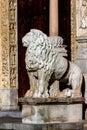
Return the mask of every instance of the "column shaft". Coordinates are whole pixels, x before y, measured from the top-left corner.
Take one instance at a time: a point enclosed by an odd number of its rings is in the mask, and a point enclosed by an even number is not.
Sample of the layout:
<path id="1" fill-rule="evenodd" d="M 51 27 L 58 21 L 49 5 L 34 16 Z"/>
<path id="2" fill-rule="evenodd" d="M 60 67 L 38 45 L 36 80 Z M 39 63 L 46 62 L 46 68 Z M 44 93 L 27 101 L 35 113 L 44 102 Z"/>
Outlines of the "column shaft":
<path id="1" fill-rule="evenodd" d="M 58 0 L 50 0 L 50 8 L 49 13 L 50 11 L 49 16 L 49 35 L 52 36 L 57 36 L 58 34 Z"/>

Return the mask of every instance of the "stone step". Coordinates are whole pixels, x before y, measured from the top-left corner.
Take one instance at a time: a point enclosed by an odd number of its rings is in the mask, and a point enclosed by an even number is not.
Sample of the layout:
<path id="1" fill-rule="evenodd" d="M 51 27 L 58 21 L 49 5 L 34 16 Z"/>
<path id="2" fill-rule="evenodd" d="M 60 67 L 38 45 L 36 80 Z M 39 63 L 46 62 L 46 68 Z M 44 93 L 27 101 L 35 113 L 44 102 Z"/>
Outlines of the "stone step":
<path id="1" fill-rule="evenodd" d="M 84 130 L 83 123 L 82 122 L 74 123 L 55 123 L 51 124 L 53 123 L 49 124 L 37 124 L 39 125 L 32 124 L 34 125 L 30 124 L 24 124 L 17 122 L 13 122 L 15 123 L 0 123 L 0 130 Z"/>
<path id="2" fill-rule="evenodd" d="M 18 118 L 22 118 L 22 112 L 20 111 L 0 111 L 0 118 L 7 117 Z"/>

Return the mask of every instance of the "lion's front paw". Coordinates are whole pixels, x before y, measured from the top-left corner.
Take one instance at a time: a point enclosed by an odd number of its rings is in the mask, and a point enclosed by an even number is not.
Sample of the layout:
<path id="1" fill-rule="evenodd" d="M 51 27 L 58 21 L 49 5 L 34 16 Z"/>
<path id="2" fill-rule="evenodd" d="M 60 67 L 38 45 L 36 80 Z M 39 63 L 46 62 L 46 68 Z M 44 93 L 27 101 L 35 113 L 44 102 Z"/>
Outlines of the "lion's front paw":
<path id="1" fill-rule="evenodd" d="M 38 93 L 34 93 L 34 97 L 41 98 L 48 98 L 49 96 L 50 95 L 46 92 L 43 93 L 43 94 L 40 92 L 36 92 Z"/>
<path id="2" fill-rule="evenodd" d="M 72 92 L 74 92 L 70 89 L 66 89 L 65 96 L 68 97 L 72 97 Z"/>
<path id="3" fill-rule="evenodd" d="M 33 97 L 33 93 L 35 93 L 31 90 L 28 90 L 25 94 L 24 98 L 25 97 Z"/>

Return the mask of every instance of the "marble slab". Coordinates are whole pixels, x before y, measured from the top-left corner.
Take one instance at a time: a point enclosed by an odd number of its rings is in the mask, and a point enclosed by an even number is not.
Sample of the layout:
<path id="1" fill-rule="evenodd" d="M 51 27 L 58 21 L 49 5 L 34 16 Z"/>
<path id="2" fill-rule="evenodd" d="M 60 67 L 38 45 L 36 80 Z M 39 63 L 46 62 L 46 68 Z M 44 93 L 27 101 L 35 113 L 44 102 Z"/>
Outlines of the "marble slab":
<path id="1" fill-rule="evenodd" d="M 53 99 L 52 102 L 49 101 L 45 99 L 43 100 L 45 101 L 41 100 L 44 102 L 40 102 L 39 103 L 40 99 L 39 100 L 35 99 L 37 100 L 31 100 L 31 98 L 29 102 L 29 100 L 28 98 L 26 103 L 25 101 L 22 105 L 22 123 L 29 124 L 39 124 L 56 123 L 63 123 L 70 122 L 68 123 L 75 122 L 73 123 L 77 122 L 81 122 L 82 120 L 82 103 L 83 99 L 79 101 L 77 98 L 77 103 L 75 99 L 75 102 L 73 98 L 72 102 L 67 101 L 70 99 L 65 100 L 65 102 L 61 102 L 60 100 L 60 102 L 56 101 L 56 98 L 53 102 Z"/>

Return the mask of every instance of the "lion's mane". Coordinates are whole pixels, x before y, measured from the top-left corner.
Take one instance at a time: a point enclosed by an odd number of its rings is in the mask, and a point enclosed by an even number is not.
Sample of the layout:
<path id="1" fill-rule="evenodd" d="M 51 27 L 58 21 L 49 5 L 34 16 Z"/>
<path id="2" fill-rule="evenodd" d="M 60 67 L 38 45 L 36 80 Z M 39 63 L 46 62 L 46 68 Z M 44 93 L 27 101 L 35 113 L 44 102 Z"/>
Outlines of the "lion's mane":
<path id="1" fill-rule="evenodd" d="M 61 51 L 63 55 L 63 51 L 65 55 L 66 53 L 66 52 L 62 44 L 63 44 L 63 40 L 62 37 L 49 37 L 41 31 L 36 29 L 31 29 L 29 33 L 28 33 L 22 38 L 23 46 L 27 47 L 27 49 L 25 59 L 26 65 L 26 69 L 31 71 L 33 70 L 37 70 L 41 68 L 44 68 L 47 72 L 47 70 L 51 70 L 53 68 L 53 64 L 58 57 L 58 53 L 60 58 L 61 55 L 62 57 L 61 53 Z"/>

